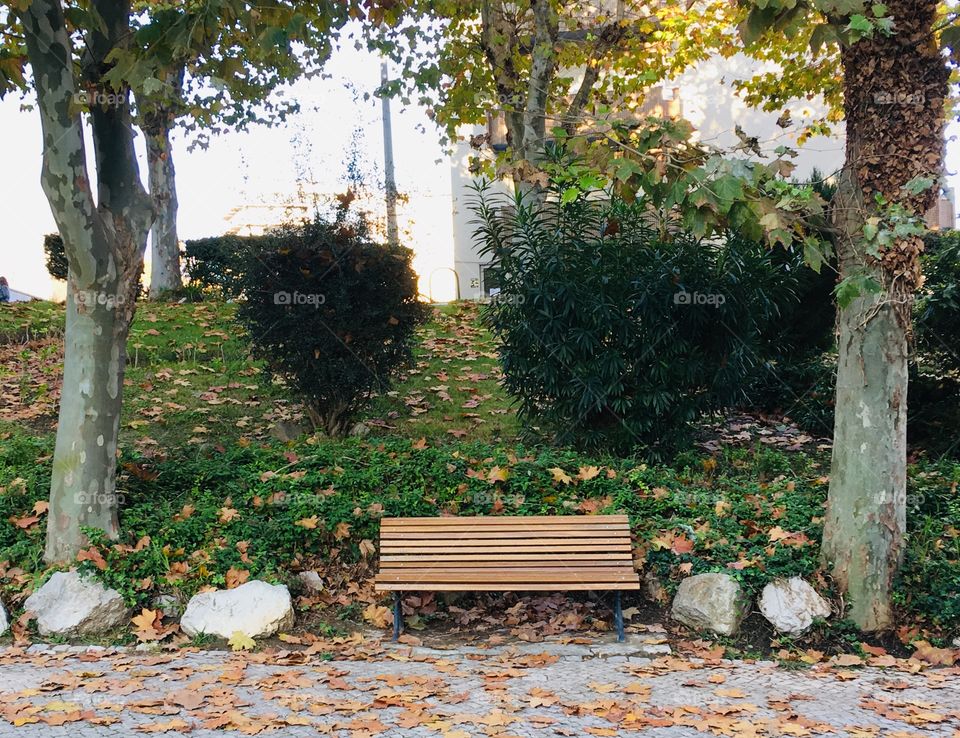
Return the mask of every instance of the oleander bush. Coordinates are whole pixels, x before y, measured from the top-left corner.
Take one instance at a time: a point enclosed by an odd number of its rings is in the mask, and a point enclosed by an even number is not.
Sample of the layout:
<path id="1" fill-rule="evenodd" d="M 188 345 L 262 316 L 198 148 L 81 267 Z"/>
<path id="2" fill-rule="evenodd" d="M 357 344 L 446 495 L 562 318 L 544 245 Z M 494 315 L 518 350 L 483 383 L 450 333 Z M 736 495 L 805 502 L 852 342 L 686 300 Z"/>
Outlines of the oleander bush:
<path id="1" fill-rule="evenodd" d="M 507 391 L 516 397 L 521 418 L 529 426 L 547 427 L 559 442 L 594 448 L 641 451 L 649 457 L 665 458 L 690 439 L 691 423 L 704 413 L 741 402 L 749 379 L 763 360 L 765 339 L 788 305 L 795 302 L 796 273 L 772 259 L 762 246 L 732 233 L 708 242 L 681 231 L 659 232 L 648 223 L 643 200 L 632 204 L 589 195 L 567 201 L 560 191 L 548 193 L 546 200 L 519 195 L 509 202 L 481 188 L 475 206 L 482 252 L 493 264 L 490 273 L 502 289 L 485 312 L 485 321 L 501 341 L 500 353 Z"/>

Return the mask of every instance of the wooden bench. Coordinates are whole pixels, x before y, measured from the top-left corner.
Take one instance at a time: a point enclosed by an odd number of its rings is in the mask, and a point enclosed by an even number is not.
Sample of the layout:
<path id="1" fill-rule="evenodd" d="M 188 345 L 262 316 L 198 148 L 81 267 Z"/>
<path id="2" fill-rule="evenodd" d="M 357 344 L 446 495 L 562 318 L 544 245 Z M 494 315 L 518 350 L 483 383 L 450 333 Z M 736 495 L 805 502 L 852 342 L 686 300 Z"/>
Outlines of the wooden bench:
<path id="1" fill-rule="evenodd" d="M 639 577 L 633 566 L 629 523 L 626 515 L 587 516 L 386 518 L 381 521 L 380 542 L 380 571 L 375 580 L 376 590 L 394 592 L 394 639 L 398 639 L 402 626 L 401 591 L 543 591 L 610 590 L 615 592 L 615 622 L 619 641 L 624 639 L 620 590 L 639 590 Z"/>

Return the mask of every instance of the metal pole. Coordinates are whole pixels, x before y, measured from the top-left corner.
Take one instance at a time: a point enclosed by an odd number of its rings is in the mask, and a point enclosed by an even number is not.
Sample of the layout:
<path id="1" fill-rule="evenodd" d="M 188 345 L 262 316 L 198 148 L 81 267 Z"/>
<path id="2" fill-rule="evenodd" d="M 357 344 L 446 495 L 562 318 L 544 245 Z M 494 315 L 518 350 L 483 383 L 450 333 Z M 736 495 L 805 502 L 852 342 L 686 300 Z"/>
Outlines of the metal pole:
<path id="1" fill-rule="evenodd" d="M 625 641 L 621 595 L 620 591 L 615 591 L 615 622 L 617 631 L 618 641 L 621 642 Z"/>
<path id="2" fill-rule="evenodd" d="M 401 596 L 399 592 L 395 591 L 394 594 L 394 636 L 393 638 L 394 642 L 398 641 L 401 632 L 402 624 L 402 615 Z"/>
<path id="3" fill-rule="evenodd" d="M 384 93 L 381 98 L 383 122 L 385 194 L 386 200 L 387 238 L 390 246 L 397 246 L 399 242 L 396 208 L 397 199 L 392 140 L 392 128 L 390 104 L 390 97 Z M 385 85 L 388 80 L 388 64 L 385 59 L 381 64 L 381 84 Z"/>

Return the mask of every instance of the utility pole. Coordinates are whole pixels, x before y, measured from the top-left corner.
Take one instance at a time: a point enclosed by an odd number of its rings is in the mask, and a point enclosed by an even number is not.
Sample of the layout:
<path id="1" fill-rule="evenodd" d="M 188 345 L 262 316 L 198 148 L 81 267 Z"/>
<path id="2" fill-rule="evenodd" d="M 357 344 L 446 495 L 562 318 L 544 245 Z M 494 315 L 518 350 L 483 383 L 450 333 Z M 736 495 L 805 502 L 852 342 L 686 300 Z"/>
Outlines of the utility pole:
<path id="1" fill-rule="evenodd" d="M 399 239 L 396 209 L 397 198 L 392 141 L 392 128 L 390 104 L 390 97 L 384 93 L 381 97 L 383 123 L 384 159 L 384 169 L 387 225 L 387 237 L 389 245 L 394 246 L 399 245 Z M 388 80 L 388 64 L 385 59 L 381 64 L 381 84 L 385 85 Z"/>

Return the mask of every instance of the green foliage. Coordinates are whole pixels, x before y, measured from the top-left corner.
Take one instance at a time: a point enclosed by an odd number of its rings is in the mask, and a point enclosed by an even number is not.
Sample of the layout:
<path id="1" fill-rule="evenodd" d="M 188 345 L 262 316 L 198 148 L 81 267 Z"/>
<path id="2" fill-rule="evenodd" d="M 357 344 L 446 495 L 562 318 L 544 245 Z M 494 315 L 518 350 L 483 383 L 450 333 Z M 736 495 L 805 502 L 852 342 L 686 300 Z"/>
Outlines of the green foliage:
<path id="1" fill-rule="evenodd" d="M 224 587 L 228 569 L 248 571 L 251 578 L 290 582 L 303 567 L 372 573 L 375 560 L 363 542 L 377 543 L 380 517 L 426 515 L 553 515 L 624 512 L 630 516 L 639 562 L 656 573 L 669 592 L 689 573 L 724 571 L 740 578 L 754 594 L 775 577 L 801 575 L 817 580 L 820 528 L 826 494 L 824 460 L 772 450 L 727 450 L 712 458 L 686 452 L 670 466 L 638 464 L 632 460 L 579 454 L 568 450 L 482 444 L 422 447 L 402 437 L 368 442 L 354 439 L 287 446 L 259 444 L 193 451 L 183 448 L 160 460 L 126 452 L 121 460 L 119 488 L 125 497 L 120 513 L 122 535 L 118 541 L 93 540 L 108 564 L 103 572 L 87 560 L 80 567 L 120 590 L 132 605 L 149 606 L 159 592 L 187 598 L 205 586 Z M 910 538 L 896 596 L 906 615 L 950 629 L 960 625 L 960 547 L 959 465 L 943 462 L 910 467 Z M 23 569 L 28 578 L 0 578 L 6 604 L 20 601 L 22 591 L 44 576 L 42 525 L 16 526 L 45 496 L 49 477 L 51 444 L 17 431 L 0 445 L 0 562 Z"/>
<path id="2" fill-rule="evenodd" d="M 664 234 L 650 228 L 645 200 L 632 204 L 581 195 L 564 204 L 562 182 L 551 191 L 560 202 L 518 196 L 510 206 L 481 189 L 475 208 L 479 223 L 477 237 L 502 289 L 484 317 L 499 339 L 506 389 L 517 398 L 521 419 L 532 425 L 544 424 L 565 444 L 639 450 L 654 457 L 667 455 L 689 437 L 690 423 L 703 413 L 740 400 L 743 383 L 758 361 L 763 334 L 793 296 L 794 276 L 771 261 L 763 246 L 728 233 L 721 240 L 703 241 L 681 231 Z"/>
<path id="3" fill-rule="evenodd" d="M 925 252 L 923 258 L 924 285 L 919 292 L 914 312 L 915 332 L 918 351 L 924 355 L 921 359 L 922 363 L 945 369 L 960 370 L 960 231 L 930 232 L 925 238 Z"/>
<path id="4" fill-rule="evenodd" d="M 411 265 L 411 250 L 378 244 L 370 240 L 364 220 L 349 216 L 345 207 L 340 207 L 331 222 L 317 215 L 313 221 L 278 228 L 245 251 L 239 285 L 245 298 L 238 309 L 238 317 L 248 330 L 255 355 L 263 359 L 274 374 L 291 383 L 307 404 L 315 424 L 336 436 L 348 432 L 350 417 L 374 395 L 388 389 L 392 373 L 410 359 L 413 331 L 427 316 L 418 298 L 416 276 Z"/>
<path id="5" fill-rule="evenodd" d="M 68 265 L 64 247 L 63 241 L 59 233 L 52 233 L 44 236 L 43 247 L 46 258 L 45 265 L 50 276 L 59 280 L 66 280 L 68 275 Z"/>
<path id="6" fill-rule="evenodd" d="M 960 483 L 960 464 L 942 460 L 935 464 L 921 461 L 908 471 L 908 529 L 909 543 L 899 576 L 897 602 L 911 615 L 920 617 L 935 625 L 946 625 L 955 628 L 960 624 L 960 528 L 957 523 L 960 518 L 960 495 L 957 488 Z"/>
<path id="7" fill-rule="evenodd" d="M 215 293 L 224 298 L 235 298 L 240 295 L 241 285 L 240 271 L 244 262 L 244 253 L 257 243 L 257 237 L 247 237 L 232 235 L 225 235 L 185 241 L 185 267 L 190 284 Z"/>

